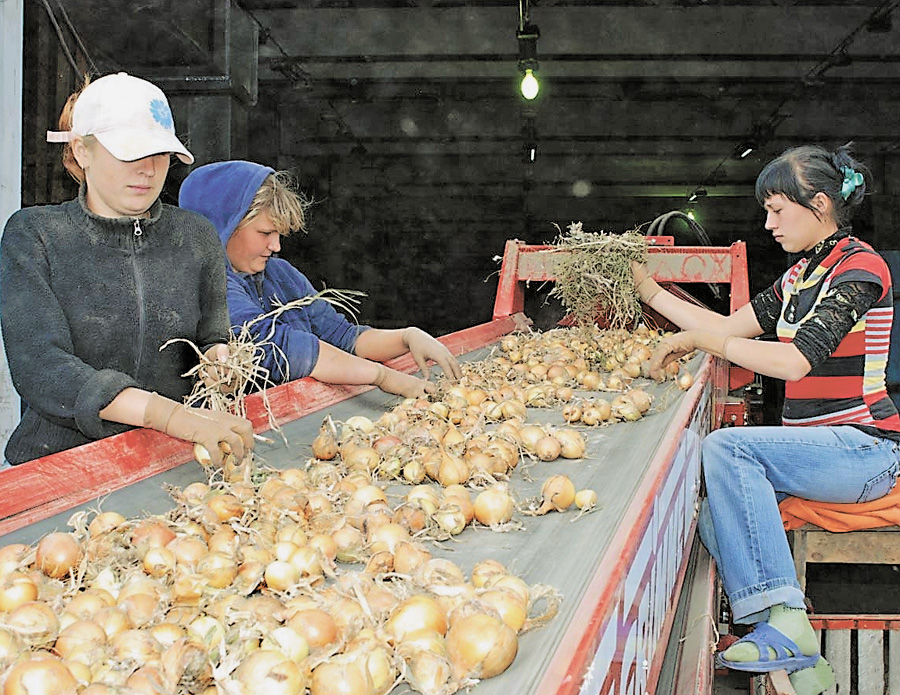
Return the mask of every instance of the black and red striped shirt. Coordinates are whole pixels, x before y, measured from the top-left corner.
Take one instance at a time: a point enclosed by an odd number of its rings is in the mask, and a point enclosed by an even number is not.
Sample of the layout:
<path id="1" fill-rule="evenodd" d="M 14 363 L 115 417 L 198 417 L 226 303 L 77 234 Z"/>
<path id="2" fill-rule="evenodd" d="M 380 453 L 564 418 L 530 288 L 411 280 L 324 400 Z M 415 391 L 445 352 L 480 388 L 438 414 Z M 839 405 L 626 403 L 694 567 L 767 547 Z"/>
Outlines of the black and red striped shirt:
<path id="1" fill-rule="evenodd" d="M 890 274 L 886 263 L 868 244 L 840 232 L 829 240 L 822 252 L 802 259 L 783 274 L 773 287 L 754 298 L 753 306 L 763 331 L 774 331 L 781 342 L 793 342 L 811 364 L 812 370 L 800 380 L 786 383 L 782 421 L 786 425 L 854 425 L 863 429 L 875 428 L 893 433 L 900 432 L 900 417 L 886 390 L 885 377 L 893 312 Z M 766 304 L 775 309 L 776 300 L 780 308 L 777 318 L 766 310 Z"/>

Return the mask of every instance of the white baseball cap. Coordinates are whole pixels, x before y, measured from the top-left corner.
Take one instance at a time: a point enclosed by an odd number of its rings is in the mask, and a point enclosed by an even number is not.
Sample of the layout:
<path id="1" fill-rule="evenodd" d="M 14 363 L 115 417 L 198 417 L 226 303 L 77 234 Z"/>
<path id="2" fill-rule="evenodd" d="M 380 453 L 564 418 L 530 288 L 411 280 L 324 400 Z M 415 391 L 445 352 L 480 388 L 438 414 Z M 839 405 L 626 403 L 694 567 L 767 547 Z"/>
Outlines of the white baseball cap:
<path id="1" fill-rule="evenodd" d="M 193 164 L 194 158 L 176 136 L 173 117 L 166 96 L 158 87 L 142 79 L 121 72 L 102 77 L 92 82 L 81 92 L 74 105 L 71 131 L 47 131 L 47 142 L 70 142 L 74 136 L 93 135 L 115 157 L 122 161 L 135 161 L 154 154 L 173 153 L 185 164 Z"/>

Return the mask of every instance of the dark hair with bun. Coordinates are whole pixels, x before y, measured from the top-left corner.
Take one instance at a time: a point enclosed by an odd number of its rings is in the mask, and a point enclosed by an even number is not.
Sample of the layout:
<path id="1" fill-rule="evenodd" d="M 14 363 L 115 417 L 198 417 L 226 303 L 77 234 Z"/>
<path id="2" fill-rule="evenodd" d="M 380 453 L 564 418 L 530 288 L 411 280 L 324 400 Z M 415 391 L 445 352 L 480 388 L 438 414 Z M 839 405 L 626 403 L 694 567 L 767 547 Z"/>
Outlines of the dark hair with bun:
<path id="1" fill-rule="evenodd" d="M 868 185 L 871 181 L 871 174 L 867 167 L 852 156 L 852 143 L 848 143 L 832 152 L 818 145 L 807 145 L 795 147 L 787 150 L 766 165 L 757 178 L 755 190 L 758 202 L 763 205 L 768 198 L 778 194 L 810 210 L 819 218 L 820 212 L 812 205 L 812 200 L 819 191 L 832 200 L 835 219 L 839 228 L 848 223 L 854 208 L 862 203 Z M 863 182 L 854 186 L 845 199 L 842 193 L 846 174 L 845 167 L 863 176 Z"/>

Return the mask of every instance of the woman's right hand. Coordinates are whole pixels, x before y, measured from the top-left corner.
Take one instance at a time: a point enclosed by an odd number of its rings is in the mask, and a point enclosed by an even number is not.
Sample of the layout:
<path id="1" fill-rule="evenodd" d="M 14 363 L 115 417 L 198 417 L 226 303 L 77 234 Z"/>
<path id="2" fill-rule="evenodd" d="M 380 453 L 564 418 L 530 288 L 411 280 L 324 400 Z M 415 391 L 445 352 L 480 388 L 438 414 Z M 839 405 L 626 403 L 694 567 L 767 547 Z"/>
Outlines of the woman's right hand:
<path id="1" fill-rule="evenodd" d="M 634 281 L 634 285 L 635 291 L 645 304 L 649 304 L 650 300 L 658 294 L 662 289 L 653 278 L 645 264 L 637 261 L 631 261 L 631 268 Z"/>
<path id="2" fill-rule="evenodd" d="M 144 416 L 144 426 L 157 430 L 174 437 L 202 445 L 209 453 L 212 465 L 221 466 L 225 452 L 230 451 L 239 462 L 253 448 L 254 442 L 252 425 L 249 420 L 229 413 L 185 406 L 152 392 Z"/>
<path id="3" fill-rule="evenodd" d="M 378 364 L 378 374 L 372 383 L 384 392 L 409 398 L 422 398 L 436 390 L 435 385 L 426 380 L 388 368 L 382 364 Z"/>

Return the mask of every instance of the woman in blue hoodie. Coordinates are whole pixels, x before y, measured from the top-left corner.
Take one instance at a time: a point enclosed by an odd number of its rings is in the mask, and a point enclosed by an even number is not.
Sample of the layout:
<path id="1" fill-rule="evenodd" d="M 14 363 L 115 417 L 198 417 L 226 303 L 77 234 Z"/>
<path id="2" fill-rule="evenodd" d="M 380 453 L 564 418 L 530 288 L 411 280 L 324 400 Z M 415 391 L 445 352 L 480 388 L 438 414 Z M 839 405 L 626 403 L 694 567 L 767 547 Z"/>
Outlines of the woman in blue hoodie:
<path id="1" fill-rule="evenodd" d="M 282 304 L 317 294 L 308 279 L 287 261 L 274 257 L 280 250 L 280 238 L 296 230 L 305 231 L 304 211 L 308 203 L 291 187 L 289 175 L 248 161 L 223 161 L 194 169 L 180 187 L 179 206 L 201 213 L 213 222 L 226 252 L 227 298 L 233 331 L 253 320 L 253 336 L 264 349 L 263 366 L 274 384 L 308 376 L 324 382 L 344 384 L 373 384 L 388 393 L 415 398 L 435 390 L 429 380 L 429 360 L 439 365 L 450 379 L 462 376 L 458 363 L 444 345 L 416 327 L 392 330 L 376 329 L 352 323 L 323 300 L 258 321 Z M 411 352 L 424 379 L 386 368 L 381 362 Z"/>

